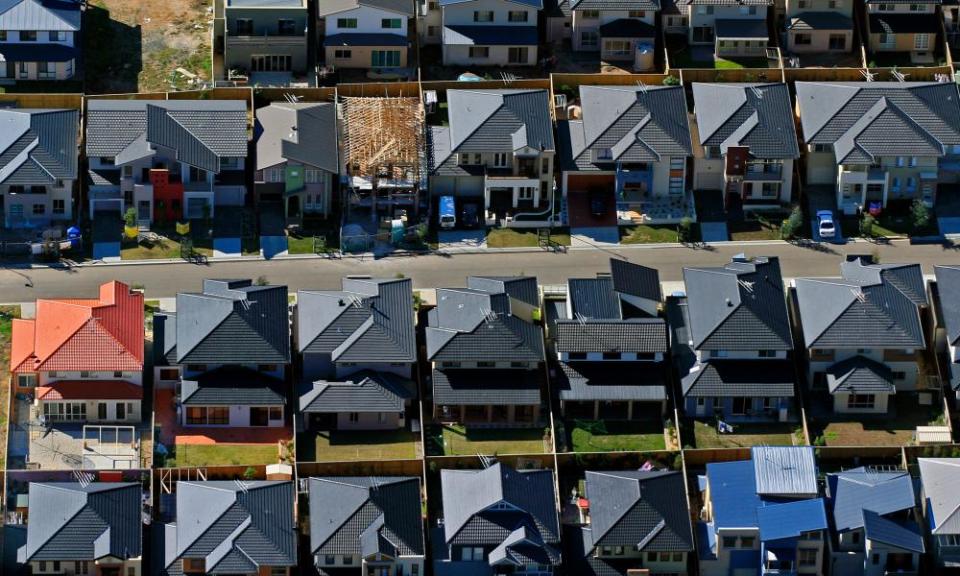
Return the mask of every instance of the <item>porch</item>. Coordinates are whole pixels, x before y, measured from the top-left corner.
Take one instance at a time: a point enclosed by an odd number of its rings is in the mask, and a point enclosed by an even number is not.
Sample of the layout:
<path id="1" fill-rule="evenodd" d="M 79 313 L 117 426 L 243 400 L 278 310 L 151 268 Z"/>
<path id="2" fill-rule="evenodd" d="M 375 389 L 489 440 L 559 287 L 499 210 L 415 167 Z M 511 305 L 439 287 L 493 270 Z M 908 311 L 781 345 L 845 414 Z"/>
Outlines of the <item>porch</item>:
<path id="1" fill-rule="evenodd" d="M 466 426 L 482 428 L 517 428 L 542 426 L 540 405 L 474 404 L 463 404 L 457 405 L 443 404 L 437 406 L 435 410 L 435 418 L 441 422 L 456 423 Z"/>

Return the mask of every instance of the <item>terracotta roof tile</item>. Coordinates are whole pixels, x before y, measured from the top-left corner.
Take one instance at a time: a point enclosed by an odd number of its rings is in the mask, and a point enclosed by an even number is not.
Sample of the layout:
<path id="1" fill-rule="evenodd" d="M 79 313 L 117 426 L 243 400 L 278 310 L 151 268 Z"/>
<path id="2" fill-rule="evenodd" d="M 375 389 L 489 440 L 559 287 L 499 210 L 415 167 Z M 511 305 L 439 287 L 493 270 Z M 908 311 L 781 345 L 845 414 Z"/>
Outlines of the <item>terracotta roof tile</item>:
<path id="1" fill-rule="evenodd" d="M 123 380 L 93 380 L 71 381 L 65 380 L 52 382 L 49 386 L 42 386 L 37 388 L 37 398 L 44 401 L 63 400 L 140 400 L 144 397 L 142 387 Z"/>

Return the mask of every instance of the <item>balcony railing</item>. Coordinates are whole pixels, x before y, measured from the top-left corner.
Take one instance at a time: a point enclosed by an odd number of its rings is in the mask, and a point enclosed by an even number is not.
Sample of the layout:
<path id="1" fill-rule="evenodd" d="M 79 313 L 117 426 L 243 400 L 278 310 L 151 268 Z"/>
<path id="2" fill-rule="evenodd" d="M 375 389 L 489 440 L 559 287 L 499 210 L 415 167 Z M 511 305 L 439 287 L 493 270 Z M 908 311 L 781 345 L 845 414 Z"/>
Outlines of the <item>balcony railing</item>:
<path id="1" fill-rule="evenodd" d="M 227 44 L 234 45 L 258 45 L 266 43 L 278 46 L 298 46 L 304 44 L 307 38 L 306 33 L 290 34 L 284 34 L 267 33 L 256 35 L 227 35 L 226 40 Z"/>

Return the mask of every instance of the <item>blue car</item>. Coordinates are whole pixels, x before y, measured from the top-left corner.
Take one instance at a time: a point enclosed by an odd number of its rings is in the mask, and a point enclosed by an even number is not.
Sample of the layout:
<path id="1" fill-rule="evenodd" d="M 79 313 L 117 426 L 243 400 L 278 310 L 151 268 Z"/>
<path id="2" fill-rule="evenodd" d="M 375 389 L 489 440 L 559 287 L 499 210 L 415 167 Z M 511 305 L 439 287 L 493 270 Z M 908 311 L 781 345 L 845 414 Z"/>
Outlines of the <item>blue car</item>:
<path id="1" fill-rule="evenodd" d="M 836 237 L 836 229 L 833 217 L 832 211 L 827 210 L 817 211 L 818 233 L 821 239 L 831 239 Z"/>

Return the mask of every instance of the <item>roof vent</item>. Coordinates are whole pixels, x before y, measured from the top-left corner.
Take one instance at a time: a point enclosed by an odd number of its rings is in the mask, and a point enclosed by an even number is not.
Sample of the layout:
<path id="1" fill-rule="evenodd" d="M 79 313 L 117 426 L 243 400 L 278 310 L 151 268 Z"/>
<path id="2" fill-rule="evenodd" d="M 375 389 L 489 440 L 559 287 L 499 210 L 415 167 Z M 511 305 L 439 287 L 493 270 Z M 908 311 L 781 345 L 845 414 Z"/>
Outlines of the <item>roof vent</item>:
<path id="1" fill-rule="evenodd" d="M 726 298 L 726 304 L 728 307 L 732 307 L 733 305 L 733 303 L 731 299 L 730 298 Z"/>
<path id="2" fill-rule="evenodd" d="M 732 261 L 735 262 L 747 263 L 751 261 L 750 260 L 745 254 L 746 253 L 738 253 L 732 257 Z"/>

